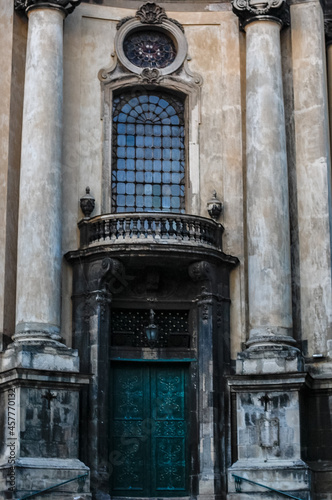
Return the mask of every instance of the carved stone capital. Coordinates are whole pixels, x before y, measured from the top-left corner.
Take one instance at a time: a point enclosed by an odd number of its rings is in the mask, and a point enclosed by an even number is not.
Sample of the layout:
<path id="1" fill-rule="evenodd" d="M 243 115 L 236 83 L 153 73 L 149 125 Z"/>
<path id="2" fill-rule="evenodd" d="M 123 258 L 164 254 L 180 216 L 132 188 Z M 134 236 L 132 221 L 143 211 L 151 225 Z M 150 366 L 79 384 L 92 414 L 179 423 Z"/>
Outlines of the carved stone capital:
<path id="1" fill-rule="evenodd" d="M 324 21 L 324 25 L 326 41 L 327 45 L 328 45 L 332 44 L 332 15 L 327 16 L 329 17 L 325 17 Z"/>
<path id="2" fill-rule="evenodd" d="M 233 12 L 239 17 L 241 29 L 244 29 L 247 24 L 254 21 L 261 20 L 261 21 L 268 20 L 278 22 L 282 27 L 289 26 L 290 22 L 289 7 L 285 0 L 232 0 L 232 4 Z"/>
<path id="3" fill-rule="evenodd" d="M 75 7 L 81 3 L 81 0 L 14 0 L 14 6 L 17 11 L 23 11 L 27 14 L 31 10 L 35 8 L 49 8 L 59 10 L 65 13 L 66 15 L 74 11 Z"/>

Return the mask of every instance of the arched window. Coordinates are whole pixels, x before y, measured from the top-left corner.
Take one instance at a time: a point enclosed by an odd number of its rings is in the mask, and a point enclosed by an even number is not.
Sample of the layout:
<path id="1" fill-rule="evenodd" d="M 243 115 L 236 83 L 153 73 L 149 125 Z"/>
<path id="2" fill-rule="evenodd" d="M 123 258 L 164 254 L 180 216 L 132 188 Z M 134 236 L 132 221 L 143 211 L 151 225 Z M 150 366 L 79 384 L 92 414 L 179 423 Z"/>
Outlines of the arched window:
<path id="1" fill-rule="evenodd" d="M 132 90 L 116 95 L 113 102 L 113 126 L 112 197 L 112 212 L 170 212 L 183 213 L 185 209 L 185 150 L 184 127 L 184 100 L 167 92 L 151 91 L 140 92 Z"/>

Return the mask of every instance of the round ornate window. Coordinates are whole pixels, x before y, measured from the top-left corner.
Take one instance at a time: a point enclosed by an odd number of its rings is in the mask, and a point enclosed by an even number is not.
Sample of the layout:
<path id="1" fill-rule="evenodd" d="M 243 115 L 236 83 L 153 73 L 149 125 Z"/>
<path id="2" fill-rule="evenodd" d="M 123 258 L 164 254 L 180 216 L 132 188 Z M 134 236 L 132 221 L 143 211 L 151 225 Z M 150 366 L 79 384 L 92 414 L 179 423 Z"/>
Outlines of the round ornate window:
<path id="1" fill-rule="evenodd" d="M 125 39 L 123 44 L 124 54 L 131 63 L 140 68 L 156 68 L 160 69 L 168 66 L 173 63 L 176 57 L 176 48 L 174 43 L 170 36 L 161 31 L 149 30 L 131 32 Z"/>
<path id="2" fill-rule="evenodd" d="M 187 54 L 187 43 L 183 32 L 175 23 L 168 19 L 164 19 L 158 26 L 149 24 L 142 24 L 138 19 L 134 18 L 127 21 L 122 25 L 117 33 L 115 41 L 115 46 L 118 57 L 121 63 L 130 71 L 140 75 L 145 68 L 157 70 L 160 75 L 170 74 L 177 70 L 182 64 Z"/>

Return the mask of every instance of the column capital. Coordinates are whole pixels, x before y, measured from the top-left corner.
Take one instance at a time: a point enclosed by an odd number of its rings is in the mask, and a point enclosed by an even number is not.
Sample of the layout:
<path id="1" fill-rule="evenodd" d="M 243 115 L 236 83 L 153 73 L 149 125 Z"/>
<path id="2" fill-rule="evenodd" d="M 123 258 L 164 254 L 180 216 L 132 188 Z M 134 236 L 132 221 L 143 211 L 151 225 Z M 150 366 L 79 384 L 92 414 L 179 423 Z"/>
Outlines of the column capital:
<path id="1" fill-rule="evenodd" d="M 324 27 L 326 42 L 327 45 L 331 45 L 332 43 L 332 13 L 324 18 Z"/>
<path id="2" fill-rule="evenodd" d="M 74 11 L 75 7 L 81 3 L 81 0 L 14 0 L 15 10 L 19 11 L 23 11 L 27 14 L 31 10 L 37 8 L 49 9 L 54 9 L 62 11 L 66 15 Z"/>
<path id="3" fill-rule="evenodd" d="M 254 21 L 273 21 L 279 23 L 283 27 L 289 26 L 290 22 L 289 7 L 285 0 L 267 0 L 263 1 L 251 0 L 232 0 L 232 4 L 233 12 L 239 17 L 241 29 L 244 29 L 246 25 Z"/>

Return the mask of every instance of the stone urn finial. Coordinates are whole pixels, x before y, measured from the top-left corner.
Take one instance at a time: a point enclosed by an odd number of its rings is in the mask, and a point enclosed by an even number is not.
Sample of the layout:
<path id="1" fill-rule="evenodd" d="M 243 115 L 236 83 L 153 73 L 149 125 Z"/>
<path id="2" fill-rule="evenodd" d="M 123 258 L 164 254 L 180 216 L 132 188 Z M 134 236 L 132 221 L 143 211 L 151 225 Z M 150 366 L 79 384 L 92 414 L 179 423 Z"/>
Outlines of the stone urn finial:
<path id="1" fill-rule="evenodd" d="M 85 218 L 89 218 L 95 207 L 95 200 L 91 194 L 90 193 L 90 188 L 88 185 L 86 188 L 86 194 L 82 197 L 80 199 L 80 206 Z"/>
<path id="2" fill-rule="evenodd" d="M 207 205 L 207 209 L 209 214 L 211 218 L 215 220 L 218 218 L 222 211 L 223 205 L 222 207 L 222 202 L 217 198 L 217 194 L 215 190 L 213 193 L 213 197 L 208 201 Z"/>

